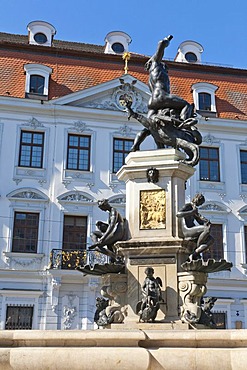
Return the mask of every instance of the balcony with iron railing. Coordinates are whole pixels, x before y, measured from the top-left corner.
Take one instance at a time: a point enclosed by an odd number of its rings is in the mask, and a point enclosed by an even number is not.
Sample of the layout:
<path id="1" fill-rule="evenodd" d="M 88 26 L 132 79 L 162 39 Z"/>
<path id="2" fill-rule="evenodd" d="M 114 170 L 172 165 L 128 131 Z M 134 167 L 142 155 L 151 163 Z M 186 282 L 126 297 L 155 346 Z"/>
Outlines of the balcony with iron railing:
<path id="1" fill-rule="evenodd" d="M 61 269 L 74 270 L 79 268 L 83 268 L 84 266 L 88 265 L 92 267 L 96 264 L 103 265 L 108 262 L 108 257 L 103 254 L 96 251 L 88 251 L 84 249 L 71 249 L 67 250 L 63 249 L 53 249 L 50 253 L 50 258 L 49 269 Z"/>

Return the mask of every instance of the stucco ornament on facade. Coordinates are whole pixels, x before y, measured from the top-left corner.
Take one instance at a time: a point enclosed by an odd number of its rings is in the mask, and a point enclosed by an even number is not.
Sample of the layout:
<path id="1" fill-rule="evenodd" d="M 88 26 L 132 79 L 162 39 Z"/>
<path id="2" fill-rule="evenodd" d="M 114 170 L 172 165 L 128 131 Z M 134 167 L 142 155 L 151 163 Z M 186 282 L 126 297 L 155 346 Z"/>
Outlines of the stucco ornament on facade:
<path id="1" fill-rule="evenodd" d="M 49 198 L 44 194 L 40 191 L 36 191 L 35 189 L 31 188 L 23 188 L 18 191 L 14 191 L 8 194 L 7 197 L 10 200 L 27 200 L 40 201 L 45 202 L 49 200 Z"/>
<path id="2" fill-rule="evenodd" d="M 41 199 L 43 198 L 36 193 L 31 191 L 24 191 L 24 192 L 16 194 L 15 197 L 18 198 L 34 199 Z"/>
<path id="3" fill-rule="evenodd" d="M 96 185 L 92 182 L 90 182 L 86 184 L 86 187 L 91 190 L 92 187 Z"/>
<path id="4" fill-rule="evenodd" d="M 125 206 L 126 202 L 126 198 L 125 196 L 122 196 L 115 198 L 111 200 L 110 198 L 109 201 L 111 204 L 124 204 Z"/>
<path id="5" fill-rule="evenodd" d="M 47 180 L 38 180 L 38 184 L 39 182 L 40 186 L 44 187 L 42 186 L 47 183 Z"/>
<path id="6" fill-rule="evenodd" d="M 147 113 L 147 106 L 142 95 L 133 87 L 137 81 L 133 79 L 132 83 L 124 83 L 124 79 L 120 79 L 121 85 L 114 89 L 112 94 L 113 95 L 87 102 L 82 105 L 83 107 L 118 111 L 120 110 L 125 111 L 125 107 L 124 100 L 127 96 L 132 102 L 132 105 L 137 112 L 142 113 Z"/>
<path id="7" fill-rule="evenodd" d="M 72 307 L 64 306 L 63 311 L 64 318 L 63 321 L 63 326 L 65 330 L 71 329 L 72 323 L 74 319 L 77 314 L 76 312 L 76 308 L 74 307 Z"/>
<path id="8" fill-rule="evenodd" d="M 80 193 L 81 192 L 72 192 L 70 193 L 65 195 L 58 198 L 58 199 L 60 203 L 65 202 L 78 202 L 89 203 L 93 202 L 93 200 L 85 195 Z"/>
<path id="9" fill-rule="evenodd" d="M 207 205 L 201 207 L 201 210 L 214 211 L 222 211 L 224 210 L 217 205 L 218 204 L 213 203 L 210 203 L 206 204 Z"/>
<path id="10" fill-rule="evenodd" d="M 28 122 L 23 124 L 23 125 L 28 126 L 29 126 L 33 129 L 35 130 L 36 129 L 42 127 L 44 127 L 44 125 L 38 120 L 34 117 L 32 117 Z"/>
<path id="11" fill-rule="evenodd" d="M 18 178 L 13 178 L 13 180 L 16 184 L 17 185 L 23 180 Z"/>
<path id="12" fill-rule="evenodd" d="M 71 180 L 64 180 L 63 179 L 62 184 L 65 186 L 66 190 L 71 183 Z"/>
<path id="13" fill-rule="evenodd" d="M 89 280 L 88 285 L 90 290 L 92 291 L 96 291 L 97 287 L 98 289 L 99 283 L 99 279 L 94 277 L 90 277 Z"/>
<path id="14" fill-rule="evenodd" d="M 20 256 L 21 257 L 6 256 L 6 262 L 9 266 L 10 268 L 15 269 L 24 269 L 30 266 L 32 266 L 32 268 L 40 268 L 40 266 L 43 256 L 39 257 L 31 258 L 24 258 Z"/>
<path id="15" fill-rule="evenodd" d="M 75 121 L 74 124 L 74 128 L 76 131 L 81 133 L 85 131 L 86 130 L 88 130 L 87 127 L 86 123 L 80 120 L 79 121 Z"/>
<path id="16" fill-rule="evenodd" d="M 56 311 L 55 310 L 58 304 L 59 294 L 59 289 L 61 285 L 61 278 L 55 277 L 57 278 L 52 277 L 51 282 L 51 293 L 50 291 L 51 297 L 51 303 L 52 311 Z"/>
<path id="17" fill-rule="evenodd" d="M 78 309 L 77 311 L 77 306 L 79 302 L 77 302 L 79 299 L 76 295 L 72 294 L 66 295 L 68 296 L 63 297 L 63 301 L 67 301 L 67 305 L 66 303 L 63 307 L 63 329 L 67 330 L 71 329 L 77 315 Z"/>
<path id="18" fill-rule="evenodd" d="M 203 143 L 207 143 L 208 145 L 212 145 L 218 143 L 216 144 L 220 143 L 220 140 L 216 138 L 213 135 L 209 134 L 203 137 Z"/>
<path id="19" fill-rule="evenodd" d="M 206 211 L 219 213 L 226 214 L 232 212 L 232 209 L 225 204 L 223 203 L 219 203 L 215 201 L 209 201 L 200 207 L 201 212 L 202 211 Z"/>
<path id="20" fill-rule="evenodd" d="M 133 130 L 125 123 L 122 127 L 121 125 L 118 132 L 115 133 L 120 133 L 121 135 L 125 137 L 129 137 L 132 133 Z"/>

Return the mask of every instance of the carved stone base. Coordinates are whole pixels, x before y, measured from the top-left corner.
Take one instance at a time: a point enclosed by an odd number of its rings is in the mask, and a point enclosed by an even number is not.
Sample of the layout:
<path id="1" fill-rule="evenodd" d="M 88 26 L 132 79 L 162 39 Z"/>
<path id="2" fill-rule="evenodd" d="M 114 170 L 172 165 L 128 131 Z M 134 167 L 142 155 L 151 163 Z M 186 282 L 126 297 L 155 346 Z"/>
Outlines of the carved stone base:
<path id="1" fill-rule="evenodd" d="M 182 303 L 181 310 L 181 318 L 182 322 L 188 322 L 194 324 L 198 323 L 201 315 L 201 299 L 205 294 L 207 290 L 206 286 L 207 280 L 207 273 L 194 271 L 188 272 L 183 272 L 178 273 L 179 291 L 181 302 Z"/>
<path id="2" fill-rule="evenodd" d="M 125 320 L 125 324 L 129 323 L 133 326 L 140 321 L 136 311 L 138 302 L 142 300 L 142 293 L 141 288 L 145 278 L 145 269 L 151 266 L 154 270 L 154 276 L 160 278 L 162 282 L 161 293 L 164 302 L 161 303 L 155 321 L 160 322 L 170 322 L 179 320 L 179 299 L 177 279 L 177 273 L 180 269 L 181 263 L 185 261 L 187 257 L 182 247 L 182 240 L 172 238 L 165 240 L 145 241 L 135 240 L 131 240 L 124 242 L 117 242 L 118 253 L 125 258 L 126 265 L 127 281 L 128 286 L 126 302 L 128 303 L 128 315 Z"/>
<path id="3" fill-rule="evenodd" d="M 97 298 L 97 308 L 94 319 L 98 326 L 109 327 L 109 324 L 114 323 L 123 323 L 126 313 L 126 302 L 127 280 L 127 276 L 124 274 L 107 274 L 102 276 L 102 283 L 101 294 L 104 298 L 103 300 Z"/>

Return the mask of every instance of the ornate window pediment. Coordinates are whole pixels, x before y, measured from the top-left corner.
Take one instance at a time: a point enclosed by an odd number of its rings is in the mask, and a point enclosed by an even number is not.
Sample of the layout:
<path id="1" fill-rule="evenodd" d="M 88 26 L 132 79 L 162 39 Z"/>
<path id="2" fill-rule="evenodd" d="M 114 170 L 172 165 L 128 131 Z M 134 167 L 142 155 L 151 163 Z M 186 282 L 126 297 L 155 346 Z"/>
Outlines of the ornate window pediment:
<path id="1" fill-rule="evenodd" d="M 239 215 L 246 217 L 247 217 L 247 206 L 242 207 L 239 211 L 238 210 Z"/>
<path id="2" fill-rule="evenodd" d="M 113 205 L 125 205 L 126 203 L 126 196 L 124 195 L 120 195 L 122 196 L 115 196 L 109 199 L 109 203 Z"/>
<path id="3" fill-rule="evenodd" d="M 200 207 L 200 210 L 205 212 L 212 213 L 224 213 L 224 214 L 232 212 L 231 211 L 231 209 L 223 204 L 218 202 L 212 201 L 206 203 Z"/>
<path id="4" fill-rule="evenodd" d="M 59 203 L 61 204 L 64 203 L 93 203 L 96 201 L 88 194 L 83 192 L 77 191 L 71 191 L 61 195 L 57 198 Z"/>
<path id="5" fill-rule="evenodd" d="M 8 194 L 7 193 L 7 197 L 10 201 L 14 200 L 25 201 L 34 201 L 45 202 L 49 201 L 49 198 L 42 192 L 36 189 L 32 188 L 20 188 L 22 189 L 15 190 Z"/>

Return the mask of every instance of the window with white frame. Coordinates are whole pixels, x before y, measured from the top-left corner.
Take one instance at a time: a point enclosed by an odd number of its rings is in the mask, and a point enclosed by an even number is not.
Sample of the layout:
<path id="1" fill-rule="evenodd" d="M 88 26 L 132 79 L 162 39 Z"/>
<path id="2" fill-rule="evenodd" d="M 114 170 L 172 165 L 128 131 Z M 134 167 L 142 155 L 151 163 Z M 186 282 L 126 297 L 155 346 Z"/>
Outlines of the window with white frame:
<path id="1" fill-rule="evenodd" d="M 219 148 L 214 147 L 210 147 L 202 146 L 199 148 L 200 154 L 200 161 L 199 166 L 200 180 L 203 181 L 210 181 L 219 182 L 220 180 L 220 167 L 219 152 Z"/>
<path id="2" fill-rule="evenodd" d="M 0 331 L 5 329 L 10 330 L 35 330 L 39 329 L 39 324 L 38 320 L 39 312 L 39 300 L 43 293 L 43 290 L 27 289 L 15 289 L 15 283 L 19 280 L 18 273 L 13 278 L 12 285 L 12 289 L 4 288 L 0 290 L 2 301 L 0 313 Z"/>
<path id="3" fill-rule="evenodd" d="M 244 249 L 245 259 L 244 263 L 247 264 L 247 225 L 244 225 Z"/>
<path id="4" fill-rule="evenodd" d="M 11 215 L 10 234 L 8 252 L 6 253 L 12 253 L 12 252 L 20 254 L 33 254 L 34 256 L 41 253 L 42 249 L 46 247 L 43 238 L 44 224 L 46 204 L 50 199 L 42 192 L 33 188 L 20 188 L 6 195 L 11 204 L 12 216 Z"/>
<path id="5" fill-rule="evenodd" d="M 69 170 L 84 171 L 90 171 L 90 169 L 91 137 L 90 135 L 86 135 L 68 134 L 67 160 L 67 164 L 66 168 Z"/>
<path id="6" fill-rule="evenodd" d="M 90 187 L 95 184 L 95 159 L 96 151 L 94 150 L 96 141 L 96 132 L 91 129 L 85 122 L 79 120 L 74 122 L 72 127 L 64 130 L 64 146 L 66 149 L 64 153 L 63 164 L 63 183 L 66 184 L 72 181 L 78 181 L 82 183 L 86 183 Z"/>
<path id="7" fill-rule="evenodd" d="M 21 167 L 42 168 L 43 164 L 44 139 L 44 132 L 35 132 L 23 130 L 21 131 L 20 144 L 19 158 L 18 165 Z"/>
<path id="8" fill-rule="evenodd" d="M 208 260 L 210 258 L 214 259 L 217 261 L 221 261 L 219 260 L 224 259 L 224 254 L 223 235 L 223 225 L 221 224 L 211 224 L 210 234 L 214 239 L 214 243 L 212 247 L 207 251 L 203 253 L 203 258 L 204 260 Z"/>
<path id="9" fill-rule="evenodd" d="M 52 68 L 49 67 L 44 65 L 38 64 L 26 64 L 25 63 L 24 68 L 26 75 L 26 80 L 25 89 L 26 97 L 35 98 L 48 98 L 49 86 L 49 78 L 52 72 Z"/>
<path id="10" fill-rule="evenodd" d="M 202 92 L 198 94 L 199 100 L 199 110 L 204 110 L 211 111 L 211 94 Z"/>
<path id="11" fill-rule="evenodd" d="M 87 218 L 86 216 L 70 215 L 64 215 L 63 239 L 63 244 L 62 246 L 63 250 L 85 250 L 86 248 L 87 236 Z"/>
<path id="12" fill-rule="evenodd" d="M 25 123 L 18 127 L 18 134 L 16 135 L 14 177 L 14 181 L 18 179 L 29 178 L 34 178 L 39 180 L 46 181 L 47 171 L 48 171 L 49 151 L 49 135 L 50 129 L 46 127 L 40 122 L 33 117 L 27 124 Z"/>
<path id="13" fill-rule="evenodd" d="M 228 215 L 232 212 L 231 208 L 227 206 L 221 202 L 212 201 L 208 201 L 201 206 L 199 210 L 202 215 L 206 218 L 212 222 L 211 227 L 210 233 L 214 239 L 214 244 L 210 248 L 209 252 L 204 253 L 203 258 L 205 259 L 212 258 L 216 260 L 224 259 L 231 260 L 230 252 L 228 248 Z M 230 273 L 223 271 L 225 272 L 216 273 L 222 275 L 228 276 Z"/>
<path id="14" fill-rule="evenodd" d="M 200 111 L 200 113 L 204 112 L 204 111 L 208 112 L 212 112 L 216 113 L 217 112 L 216 108 L 216 104 L 215 93 L 218 88 L 218 86 L 208 83 L 204 82 L 200 82 L 192 85 L 193 97 L 196 110 Z"/>
<path id="15" fill-rule="evenodd" d="M 241 184 L 247 184 L 247 150 L 240 150 L 240 160 L 241 176 Z"/>
<path id="16" fill-rule="evenodd" d="M 134 142 L 135 141 L 131 139 L 113 138 L 113 165 L 112 172 L 115 173 L 125 164 L 125 159 L 126 157 L 129 153 L 132 146 Z"/>
<path id="17" fill-rule="evenodd" d="M 31 75 L 30 78 L 30 93 L 36 93 L 34 94 L 44 95 L 45 78 L 43 76 L 37 75 Z"/>
<path id="18" fill-rule="evenodd" d="M 12 252 L 35 253 L 37 252 L 38 239 L 39 219 L 39 213 L 21 212 L 14 212 L 14 226 L 13 233 L 12 248 Z"/>
<path id="19" fill-rule="evenodd" d="M 66 269 L 74 269 L 80 266 L 85 265 L 86 261 L 86 254 L 88 221 L 88 217 L 79 215 L 72 215 L 64 214 L 63 224 L 63 228 L 62 249 L 52 249 L 50 256 L 50 268 L 59 269 L 57 268 Z M 76 201 L 77 203 L 81 201 L 86 200 L 86 198 L 78 193 L 70 193 L 70 195 L 66 195 L 62 197 L 61 202 L 63 203 L 67 203 L 68 199 L 72 199 L 68 202 L 72 202 Z"/>

